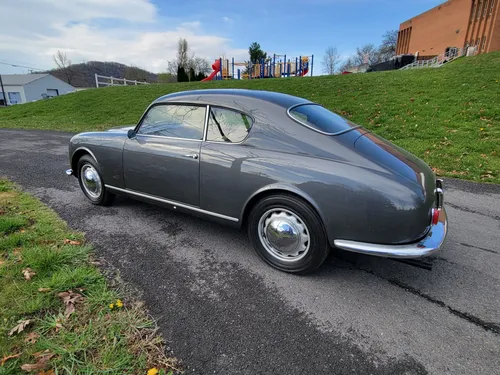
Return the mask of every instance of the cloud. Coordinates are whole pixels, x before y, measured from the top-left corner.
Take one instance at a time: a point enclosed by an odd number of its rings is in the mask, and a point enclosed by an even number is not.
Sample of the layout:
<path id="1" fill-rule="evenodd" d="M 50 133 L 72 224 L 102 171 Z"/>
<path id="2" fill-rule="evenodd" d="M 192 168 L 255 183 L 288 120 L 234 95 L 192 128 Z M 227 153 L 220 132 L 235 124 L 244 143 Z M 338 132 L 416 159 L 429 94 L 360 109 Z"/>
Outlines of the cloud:
<path id="1" fill-rule="evenodd" d="M 222 18 L 224 22 L 224 23 L 229 24 L 233 24 L 234 20 L 229 17 L 226 16 L 222 17 Z"/>
<path id="2" fill-rule="evenodd" d="M 247 50 L 231 48 L 231 40 L 220 36 L 204 34 L 200 22 L 180 22 L 175 26 L 165 27 L 155 6 L 147 0 L 73 0 L 69 2 L 57 0 L 18 0 L 14 2 L 0 2 L 0 21 L 3 31 L 0 41 L 0 53 L 3 61 L 24 61 L 32 66 L 45 69 L 53 67 L 52 56 L 59 50 L 64 51 L 74 63 L 93 60 L 114 61 L 137 66 L 156 72 L 164 71 L 167 66 L 167 61 L 175 58 L 178 40 L 182 37 L 187 39 L 192 53 L 211 60 L 217 58 L 222 54 L 240 59 L 246 58 Z"/>

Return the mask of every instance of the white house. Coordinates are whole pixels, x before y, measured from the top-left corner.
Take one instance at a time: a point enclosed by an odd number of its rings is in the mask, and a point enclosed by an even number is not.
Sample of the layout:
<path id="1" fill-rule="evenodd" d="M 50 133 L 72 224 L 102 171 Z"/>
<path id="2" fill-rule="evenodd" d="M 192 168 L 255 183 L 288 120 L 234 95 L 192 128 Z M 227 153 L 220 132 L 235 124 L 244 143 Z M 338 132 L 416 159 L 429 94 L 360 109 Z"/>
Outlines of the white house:
<path id="1" fill-rule="evenodd" d="M 63 81 L 49 74 L 15 74 L 11 75 L 1 75 L 5 92 L 5 96 L 7 100 L 8 104 L 18 104 L 30 102 L 74 92 L 75 88 Z M 0 105 L 3 105 L 3 97 L 0 86 Z"/>

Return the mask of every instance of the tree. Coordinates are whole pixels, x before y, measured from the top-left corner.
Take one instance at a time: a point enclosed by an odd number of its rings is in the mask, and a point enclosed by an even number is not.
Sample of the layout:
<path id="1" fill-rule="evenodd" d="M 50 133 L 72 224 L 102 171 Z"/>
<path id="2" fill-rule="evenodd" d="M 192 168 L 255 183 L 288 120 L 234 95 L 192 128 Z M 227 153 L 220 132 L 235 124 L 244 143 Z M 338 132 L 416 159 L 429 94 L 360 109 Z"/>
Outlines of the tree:
<path id="1" fill-rule="evenodd" d="M 67 83 L 71 85 L 75 73 L 71 67 L 72 63 L 71 62 L 68 58 L 65 52 L 58 51 L 53 57 L 55 63 L 59 70 L 63 73 Z"/>
<path id="2" fill-rule="evenodd" d="M 186 39 L 182 38 L 178 42 L 177 61 L 178 66 L 182 67 L 187 70 L 189 62 L 188 49 L 188 43 Z"/>
<path id="3" fill-rule="evenodd" d="M 356 53 L 354 57 L 354 61 L 356 65 L 368 64 L 371 65 L 375 64 L 379 62 L 379 55 L 377 50 L 373 44 L 367 44 L 359 48 L 356 49 Z"/>
<path id="4" fill-rule="evenodd" d="M 397 42 L 398 36 L 398 30 L 387 30 L 383 36 L 382 43 L 379 48 L 379 59 L 381 62 L 386 61 L 392 58 L 396 53 Z"/>
<path id="5" fill-rule="evenodd" d="M 253 63 L 260 63 L 261 59 L 266 59 L 267 57 L 267 53 L 262 50 L 260 44 L 256 42 L 253 42 L 249 47 L 249 51 L 250 61 Z"/>
<path id="6" fill-rule="evenodd" d="M 186 74 L 189 80 L 194 80 L 196 76 L 200 73 L 206 74 L 211 71 L 211 66 L 209 62 L 205 59 L 200 57 L 196 57 L 194 53 L 189 57 L 189 50 L 188 43 L 186 39 L 181 38 L 178 43 L 178 49 L 176 59 L 171 61 L 168 61 L 167 72 L 173 75 L 177 74 L 180 68 L 183 68 L 184 73 L 188 72 L 190 74 Z M 194 74 L 190 73 L 191 69 L 194 70 Z M 183 81 L 177 80 L 181 83 Z M 185 79 L 182 76 L 181 79 Z"/>
<path id="7" fill-rule="evenodd" d="M 353 56 L 349 57 L 340 65 L 339 70 L 340 72 L 344 72 L 357 65 L 355 62 Z"/>
<path id="8" fill-rule="evenodd" d="M 327 74 L 331 75 L 335 74 L 336 70 L 337 67 L 340 62 L 340 55 L 335 47 L 330 46 L 326 49 L 324 57 L 322 62 L 323 66 L 323 72 Z"/>
<path id="9" fill-rule="evenodd" d="M 189 77 L 185 70 L 182 66 L 178 66 L 177 73 L 177 82 L 187 82 L 189 81 Z"/>

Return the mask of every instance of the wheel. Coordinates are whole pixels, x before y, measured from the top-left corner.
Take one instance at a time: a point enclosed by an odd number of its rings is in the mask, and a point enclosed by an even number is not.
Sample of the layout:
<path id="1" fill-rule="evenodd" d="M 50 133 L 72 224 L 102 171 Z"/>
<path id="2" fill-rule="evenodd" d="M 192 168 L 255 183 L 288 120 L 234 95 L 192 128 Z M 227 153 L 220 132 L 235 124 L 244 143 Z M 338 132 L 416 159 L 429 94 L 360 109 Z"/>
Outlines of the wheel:
<path id="1" fill-rule="evenodd" d="M 248 218 L 248 235 L 258 254 L 270 265 L 282 271 L 293 273 L 306 273 L 315 270 L 323 263 L 327 256 L 330 248 L 328 243 L 327 236 L 320 218 L 316 212 L 308 203 L 294 196 L 282 194 L 265 197 L 253 207 Z"/>
<path id="2" fill-rule="evenodd" d="M 79 184 L 82 190 L 91 203 L 98 205 L 110 205 L 114 199 L 115 195 L 108 191 L 105 187 L 96 161 L 89 155 L 84 155 L 79 160 L 77 166 Z"/>

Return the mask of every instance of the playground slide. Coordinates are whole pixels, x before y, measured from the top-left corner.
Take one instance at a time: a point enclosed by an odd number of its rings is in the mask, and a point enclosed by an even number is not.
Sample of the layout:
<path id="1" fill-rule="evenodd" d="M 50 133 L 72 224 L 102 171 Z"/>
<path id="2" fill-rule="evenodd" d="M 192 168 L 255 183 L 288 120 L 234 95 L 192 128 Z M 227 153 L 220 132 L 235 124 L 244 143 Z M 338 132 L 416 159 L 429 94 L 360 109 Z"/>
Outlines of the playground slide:
<path id="1" fill-rule="evenodd" d="M 214 78 L 220 70 L 220 60 L 216 60 L 212 66 L 213 72 L 207 77 L 200 81 L 209 81 L 214 79 Z"/>
<path id="2" fill-rule="evenodd" d="M 306 69 L 302 69 L 301 76 L 303 76 L 307 75 L 308 72 L 308 68 L 304 68 Z"/>

